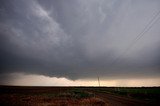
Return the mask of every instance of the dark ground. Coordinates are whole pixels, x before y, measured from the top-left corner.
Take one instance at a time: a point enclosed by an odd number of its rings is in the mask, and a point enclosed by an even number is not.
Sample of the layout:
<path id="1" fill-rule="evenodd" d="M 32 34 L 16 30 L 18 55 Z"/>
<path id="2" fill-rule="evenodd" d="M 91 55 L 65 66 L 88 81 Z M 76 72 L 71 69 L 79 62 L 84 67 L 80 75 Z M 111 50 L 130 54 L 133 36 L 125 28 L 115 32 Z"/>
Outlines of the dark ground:
<path id="1" fill-rule="evenodd" d="M 12 86 L 0 86 L 0 106 L 160 106 L 160 87 L 146 87 L 136 88 L 118 87 L 120 88 L 114 87 L 32 87 Z"/>

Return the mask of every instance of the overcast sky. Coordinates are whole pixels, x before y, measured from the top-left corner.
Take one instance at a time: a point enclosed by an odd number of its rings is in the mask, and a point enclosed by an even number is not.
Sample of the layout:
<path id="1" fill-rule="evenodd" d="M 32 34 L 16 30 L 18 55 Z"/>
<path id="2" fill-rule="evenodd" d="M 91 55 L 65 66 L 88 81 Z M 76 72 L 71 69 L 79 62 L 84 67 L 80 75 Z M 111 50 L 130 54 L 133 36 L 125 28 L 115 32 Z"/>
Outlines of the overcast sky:
<path id="1" fill-rule="evenodd" d="M 68 80 L 91 79 L 95 79 L 98 75 L 104 80 L 130 79 L 145 78 L 151 79 L 154 78 L 160 78 L 160 4 L 160 0 L 1 0 L 0 3 L 0 68 L 1 84 L 5 83 L 10 80 L 12 80 L 16 77 L 11 77 L 12 73 L 24 73 L 30 75 L 43 75 L 47 77 L 64 78 Z M 138 35 L 144 35 L 137 40 L 136 39 Z"/>

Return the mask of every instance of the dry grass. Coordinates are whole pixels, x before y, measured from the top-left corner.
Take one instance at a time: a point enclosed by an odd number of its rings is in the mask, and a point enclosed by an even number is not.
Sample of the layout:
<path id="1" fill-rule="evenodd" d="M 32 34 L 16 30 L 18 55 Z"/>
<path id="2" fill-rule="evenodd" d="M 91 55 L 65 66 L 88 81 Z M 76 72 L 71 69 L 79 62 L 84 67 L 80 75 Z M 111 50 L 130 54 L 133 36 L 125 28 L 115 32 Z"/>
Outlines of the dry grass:
<path id="1" fill-rule="evenodd" d="M 1 86 L 0 89 L 0 106 L 107 106 L 107 105 L 102 99 L 96 98 L 94 94 L 79 88 L 65 87 L 13 87 Z"/>
<path id="2" fill-rule="evenodd" d="M 20 95 L 15 94 L 11 95 L 9 94 L 5 94 L 0 96 L 0 105 L 11 106 L 107 106 L 107 104 L 101 99 L 94 97 L 80 98 L 82 99 L 71 97 L 50 97 L 42 95 Z"/>
<path id="3" fill-rule="evenodd" d="M 81 100 L 80 104 L 83 106 L 109 106 L 105 103 L 106 102 L 102 100 L 102 99 L 94 97 L 90 98 L 88 98 Z"/>

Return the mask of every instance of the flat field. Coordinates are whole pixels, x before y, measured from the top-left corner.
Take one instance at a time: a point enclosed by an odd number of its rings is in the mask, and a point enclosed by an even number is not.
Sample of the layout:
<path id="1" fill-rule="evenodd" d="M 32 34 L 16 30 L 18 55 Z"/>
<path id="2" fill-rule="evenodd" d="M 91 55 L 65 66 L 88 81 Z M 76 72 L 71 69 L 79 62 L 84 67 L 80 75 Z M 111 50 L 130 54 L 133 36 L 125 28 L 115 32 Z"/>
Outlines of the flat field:
<path id="1" fill-rule="evenodd" d="M 19 86 L 0 86 L 0 106 L 160 106 L 160 87 L 47 87 Z"/>

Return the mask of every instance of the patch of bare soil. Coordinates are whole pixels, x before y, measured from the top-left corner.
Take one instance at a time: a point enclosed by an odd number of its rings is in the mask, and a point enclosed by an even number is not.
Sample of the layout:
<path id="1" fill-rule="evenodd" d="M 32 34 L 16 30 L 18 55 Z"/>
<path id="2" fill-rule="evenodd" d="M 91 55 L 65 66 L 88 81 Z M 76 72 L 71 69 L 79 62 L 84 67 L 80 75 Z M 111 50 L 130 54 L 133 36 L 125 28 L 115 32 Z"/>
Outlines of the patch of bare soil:
<path id="1" fill-rule="evenodd" d="M 144 101 L 130 98 L 119 96 L 111 94 L 103 93 L 96 93 L 95 91 L 95 95 L 100 98 L 104 100 L 109 106 L 160 106 L 160 104 L 159 103 L 155 103 L 148 101 Z"/>
<path id="2" fill-rule="evenodd" d="M 64 97 L 52 97 L 38 96 L 24 95 L 26 96 L 19 95 L 13 94 L 15 95 L 9 95 L 5 94 L 7 95 L 1 95 L 0 98 L 0 105 L 3 106 L 108 106 L 102 99 L 93 97 L 79 99 L 66 97 L 62 98 Z"/>

